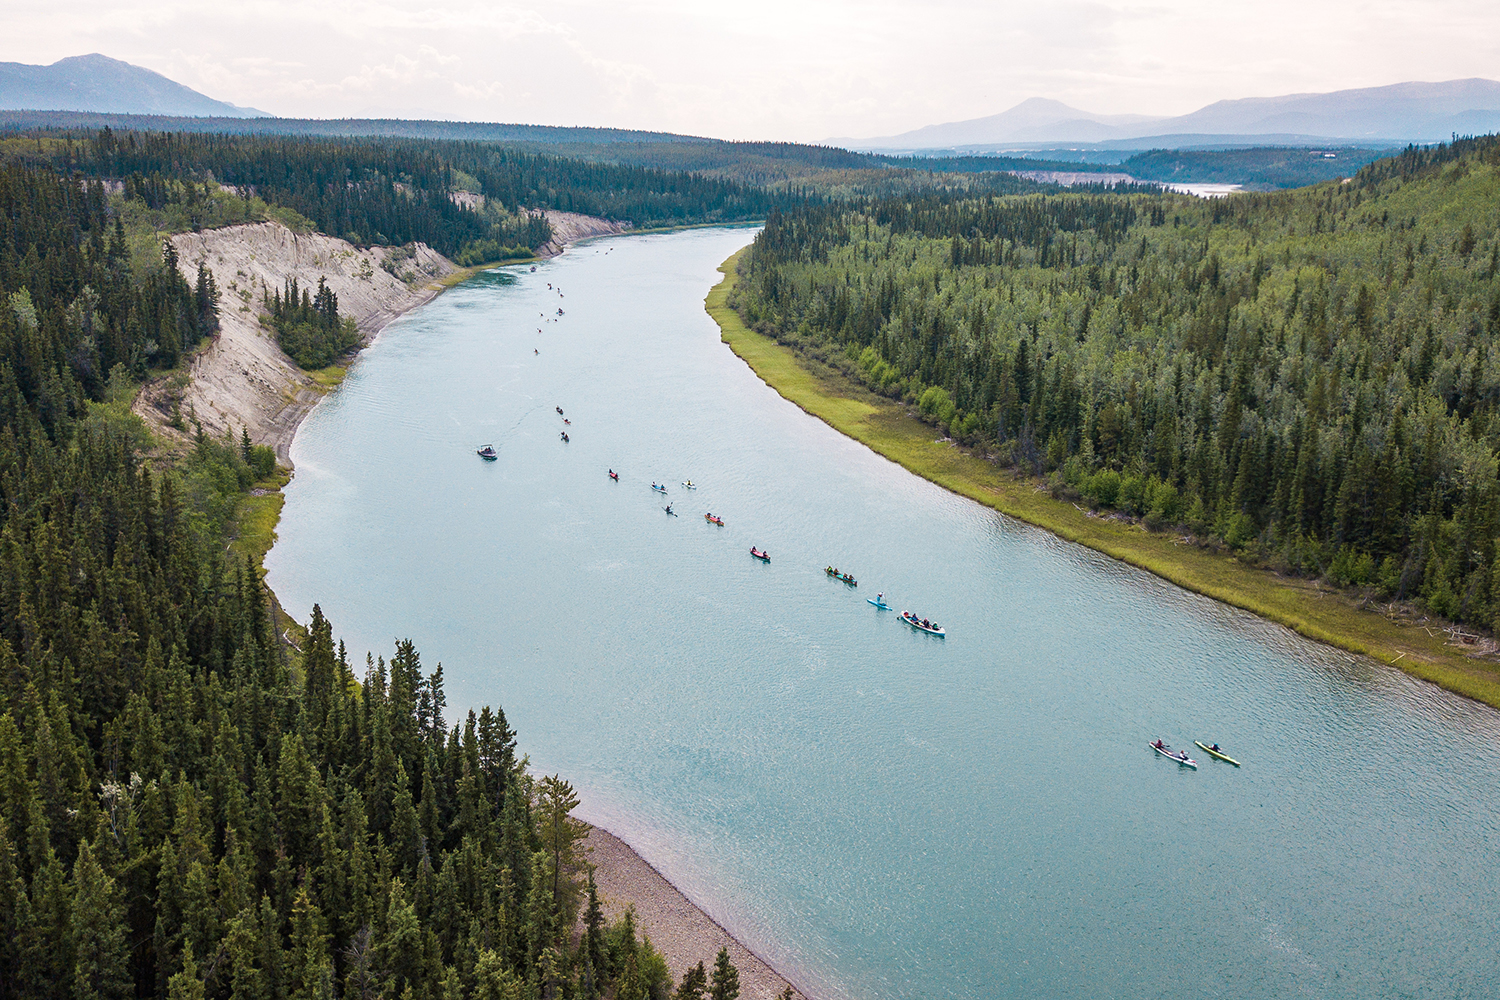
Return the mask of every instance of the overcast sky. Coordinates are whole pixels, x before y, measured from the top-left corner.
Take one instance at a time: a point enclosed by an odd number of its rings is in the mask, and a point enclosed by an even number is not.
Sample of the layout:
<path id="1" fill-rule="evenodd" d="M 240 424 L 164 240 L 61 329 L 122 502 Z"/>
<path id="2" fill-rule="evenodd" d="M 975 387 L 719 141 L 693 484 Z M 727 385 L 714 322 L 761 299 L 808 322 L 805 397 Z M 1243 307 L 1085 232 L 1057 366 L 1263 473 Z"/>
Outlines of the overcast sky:
<path id="1" fill-rule="evenodd" d="M 1473 77 L 1500 78 L 1500 4 L 1493 0 L 1064 0 L 923 0 L 561 0 L 547 3 L 420 0 L 404 3 L 369 0 L 128 0 L 0 1 L 0 61 L 48 63 L 65 56 L 97 52 L 152 69 L 217 99 L 293 117 L 413 117 L 650 129 L 737 139 L 819 140 L 833 136 L 869 137 L 998 113 L 1029 97 L 1044 96 L 1101 113 L 1182 114 L 1219 99 Z"/>

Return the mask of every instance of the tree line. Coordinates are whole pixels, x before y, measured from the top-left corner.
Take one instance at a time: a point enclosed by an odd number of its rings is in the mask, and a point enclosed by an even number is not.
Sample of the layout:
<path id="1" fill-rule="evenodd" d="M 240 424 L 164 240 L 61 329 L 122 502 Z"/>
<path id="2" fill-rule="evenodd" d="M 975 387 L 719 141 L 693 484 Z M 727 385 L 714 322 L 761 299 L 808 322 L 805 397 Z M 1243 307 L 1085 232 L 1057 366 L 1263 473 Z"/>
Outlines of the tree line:
<path id="1" fill-rule="evenodd" d="M 736 302 L 750 325 L 842 368 L 878 392 L 906 401 L 950 434 L 1032 474 L 1049 477 L 1055 490 L 1226 546 L 1250 560 L 1394 598 L 1419 600 L 1434 613 L 1481 626 L 1500 625 L 1500 483 L 1500 239 L 1493 207 L 1500 194 L 1500 140 L 1486 136 L 1377 161 L 1350 179 L 1295 191 L 1204 200 L 1162 193 L 1045 194 L 1017 197 L 872 199 L 844 206 L 808 206 L 771 215 L 748 260 Z"/>
<path id="2" fill-rule="evenodd" d="M 279 630 L 257 567 L 228 555 L 227 538 L 237 504 L 269 464 L 269 450 L 198 434 L 181 460 L 152 459 L 148 431 L 130 410 L 138 377 L 174 364 L 217 323 L 217 289 L 201 269 L 196 286 L 183 279 L 169 242 L 133 270 L 120 218 L 99 180 L 62 177 L 42 167 L 11 165 L 0 172 L 0 999 L 101 1000 L 142 997 L 296 1000 L 331 997 L 493 1000 L 733 998 L 739 981 L 725 951 L 674 985 L 661 954 L 637 931 L 632 914 L 606 922 L 582 845 L 584 827 L 569 816 L 578 799 L 566 780 L 532 774 L 501 709 L 449 714 L 440 666 L 428 671 L 411 641 L 355 665 L 318 608 L 308 629 Z M 337 320 L 337 300 L 288 286 L 273 311 L 313 325 Z"/>
<path id="3" fill-rule="evenodd" d="M 792 204 L 807 196 L 800 192 L 778 192 L 686 171 L 571 159 L 489 143 L 410 139 L 360 139 L 113 131 L 107 127 L 81 141 L 70 141 L 52 156 L 58 171 L 123 182 L 126 195 L 158 208 L 182 199 L 198 197 L 192 184 L 208 184 L 296 211 L 322 232 L 363 245 L 402 245 L 418 240 L 455 259 L 473 246 L 536 248 L 552 235 L 540 210 L 552 209 L 601 216 L 647 227 L 761 219 L 773 206 Z M 455 197 L 455 193 L 483 195 L 483 206 Z"/>

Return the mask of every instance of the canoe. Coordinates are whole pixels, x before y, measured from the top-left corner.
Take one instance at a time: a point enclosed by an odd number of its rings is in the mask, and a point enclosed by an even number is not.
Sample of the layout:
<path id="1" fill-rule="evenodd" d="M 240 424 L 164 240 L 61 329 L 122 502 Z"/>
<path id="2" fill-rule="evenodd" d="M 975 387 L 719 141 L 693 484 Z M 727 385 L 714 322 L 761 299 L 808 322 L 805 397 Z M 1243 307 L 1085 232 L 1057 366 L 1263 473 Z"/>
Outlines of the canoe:
<path id="1" fill-rule="evenodd" d="M 705 513 L 705 520 L 720 526 L 724 526 L 725 522 L 721 518 Z"/>
<path id="2" fill-rule="evenodd" d="M 890 606 L 882 601 L 878 601 L 875 599 L 867 599 L 867 603 L 871 604 L 877 608 L 887 610 L 891 610 Z"/>
<path id="3" fill-rule="evenodd" d="M 857 580 L 850 575 L 838 573 L 830 568 L 825 568 L 825 573 L 837 580 L 846 584 L 858 587 Z"/>
<path id="4" fill-rule="evenodd" d="M 663 494 L 667 494 L 667 489 L 663 486 L 657 486 L 653 485 L 651 488 L 655 491 Z"/>
<path id="5" fill-rule="evenodd" d="M 1165 749 L 1157 747 L 1154 743 L 1148 743 L 1148 746 L 1160 755 L 1176 762 L 1181 765 L 1197 769 L 1197 762 L 1185 756 L 1180 757 L 1170 750 L 1170 748 Z"/>
<path id="6" fill-rule="evenodd" d="M 909 625 L 925 633 L 942 636 L 946 635 L 945 629 L 928 625 L 924 625 L 922 621 L 909 613 L 903 612 L 901 618 Z"/>
<path id="7" fill-rule="evenodd" d="M 1215 750 L 1200 741 L 1194 741 L 1198 746 L 1207 753 L 1214 757 L 1229 763 L 1237 767 L 1241 767 L 1241 763 L 1220 751 Z"/>
<path id="8" fill-rule="evenodd" d="M 767 563 L 771 562 L 768 553 L 758 551 L 755 547 L 751 547 L 750 553 L 753 557 Z"/>

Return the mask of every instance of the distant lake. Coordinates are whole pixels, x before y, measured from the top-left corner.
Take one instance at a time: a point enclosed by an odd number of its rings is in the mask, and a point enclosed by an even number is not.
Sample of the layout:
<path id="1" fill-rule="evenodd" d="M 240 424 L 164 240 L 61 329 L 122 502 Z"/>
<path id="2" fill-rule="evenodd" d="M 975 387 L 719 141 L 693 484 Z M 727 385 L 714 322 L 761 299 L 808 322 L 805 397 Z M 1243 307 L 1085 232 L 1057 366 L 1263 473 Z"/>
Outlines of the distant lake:
<path id="1" fill-rule="evenodd" d="M 1329 649 L 992 512 L 914 477 L 780 399 L 723 345 L 702 304 L 720 262 L 753 237 L 743 228 L 596 241 L 537 267 L 488 272 L 391 325 L 301 429 L 292 450 L 297 469 L 268 565 L 275 593 L 303 621 L 317 600 L 358 661 L 410 636 L 430 669 L 443 662 L 453 718 L 472 705 L 502 704 L 536 770 L 567 776 L 583 794 L 582 816 L 617 833 L 732 932 L 818 998 L 1490 997 L 1500 979 L 1500 715 L 1371 662 Z M 876 595 L 942 623 L 947 639 L 917 633 L 866 602 Z M 1195 772 L 1156 756 L 1146 744 L 1158 736 L 1200 759 Z M 1192 740 L 1219 741 L 1244 767 L 1206 759 Z M 857 589 L 826 577 L 829 564 L 855 575 Z M 474 451 L 490 442 L 500 458 L 487 464 Z"/>

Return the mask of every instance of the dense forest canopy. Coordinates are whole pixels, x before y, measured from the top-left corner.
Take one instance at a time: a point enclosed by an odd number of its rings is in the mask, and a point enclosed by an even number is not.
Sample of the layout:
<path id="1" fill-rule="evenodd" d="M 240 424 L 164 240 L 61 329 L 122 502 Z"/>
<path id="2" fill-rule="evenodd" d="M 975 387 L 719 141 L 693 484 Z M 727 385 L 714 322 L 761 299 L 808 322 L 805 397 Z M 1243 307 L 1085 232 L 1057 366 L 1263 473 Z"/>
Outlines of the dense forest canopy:
<path id="1" fill-rule="evenodd" d="M 192 197 L 194 183 L 247 198 L 254 196 L 297 213 L 318 230 L 360 244 L 400 245 L 419 240 L 456 259 L 468 248 L 486 241 L 500 247 L 542 245 L 551 233 L 537 211 L 553 209 L 628 221 L 640 228 L 760 219 L 772 208 L 800 203 L 806 192 L 778 192 L 680 170 L 582 161 L 486 143 L 421 140 L 384 140 L 166 133 L 118 133 L 105 129 L 82 141 L 49 141 L 47 159 L 58 171 L 124 183 L 127 197 L 158 209 L 175 198 Z M 483 195 L 482 208 L 472 200 L 453 196 L 457 193 Z"/>
<path id="2" fill-rule="evenodd" d="M 270 449 L 201 434 L 181 459 L 153 458 L 147 429 L 129 410 L 140 377 L 174 367 L 217 325 L 217 289 L 206 271 L 184 281 L 170 241 L 133 254 L 126 232 L 127 209 L 157 197 L 210 213 L 203 162 L 232 170 L 273 169 L 268 158 L 197 160 L 172 143 L 144 144 L 120 160 L 132 190 L 112 195 L 80 159 L 81 178 L 22 163 L 0 167 L 0 1000 L 407 998 L 414 1000 L 665 1000 L 673 985 L 664 960 L 626 917 L 606 923 L 571 812 L 578 800 L 566 780 L 532 774 L 500 709 L 449 713 L 440 666 L 427 671 L 410 641 L 383 657 L 352 663 L 316 607 L 310 627 L 280 633 L 257 567 L 227 555 L 228 529 L 244 492 L 273 469 Z M 343 328 L 335 297 L 289 285 L 272 299 L 273 319 L 328 335 Z M 268 182 L 264 193 L 314 207 L 341 204 L 312 159 L 292 160 L 284 189 Z M 685 976 L 676 996 L 733 998 L 738 976 L 724 951 Z M 422 213 L 372 195 L 359 218 L 441 227 L 445 212 Z M 452 169 L 432 160 L 424 177 L 442 186 Z"/>
<path id="3" fill-rule="evenodd" d="M 663 1000 L 673 987 L 664 960 L 626 917 L 606 925 L 593 887 L 567 781 L 532 774 L 500 709 L 449 714 L 440 665 L 428 671 L 411 641 L 355 664 L 317 608 L 308 629 L 279 630 L 257 567 L 228 556 L 226 537 L 240 497 L 273 466 L 269 450 L 200 434 L 181 459 L 152 458 L 148 433 L 129 408 L 139 379 L 172 370 L 218 326 L 218 291 L 205 269 L 188 282 L 162 232 L 269 217 L 370 243 L 426 242 L 461 259 L 536 245 L 550 234 L 533 210 L 554 207 L 653 225 L 765 218 L 736 301 L 752 324 L 913 406 L 948 432 L 1088 502 L 1189 531 L 1269 564 L 1424 602 L 1435 612 L 1488 625 L 1500 610 L 1500 343 L 1500 140 L 1469 140 L 1376 162 L 1346 183 L 1208 202 L 1150 191 L 1062 193 L 998 174 L 866 168 L 843 152 L 766 144 L 742 151 L 764 184 L 645 164 L 585 162 L 488 143 L 100 132 L 80 141 L 54 136 L 0 141 L 0 999 L 410 997 L 414 1000 Z M 331 291 L 287 283 L 266 308 L 290 349 L 333 350 L 348 331 Z M 676 998 L 733 998 L 738 978 L 725 952 L 678 983 Z"/>
<path id="4" fill-rule="evenodd" d="M 1426 603 L 1435 613 L 1488 627 L 1500 611 L 1496 540 L 1500 532 L 1500 140 L 1489 137 L 1406 153 L 1368 166 L 1352 179 L 1292 192 L 1205 200 L 1161 194 L 1072 194 L 970 199 L 895 198 L 774 213 L 754 245 L 738 304 L 752 325 L 842 366 L 878 392 L 905 399 L 952 434 L 1096 503 L 1214 539 L 1267 564 Z"/>

